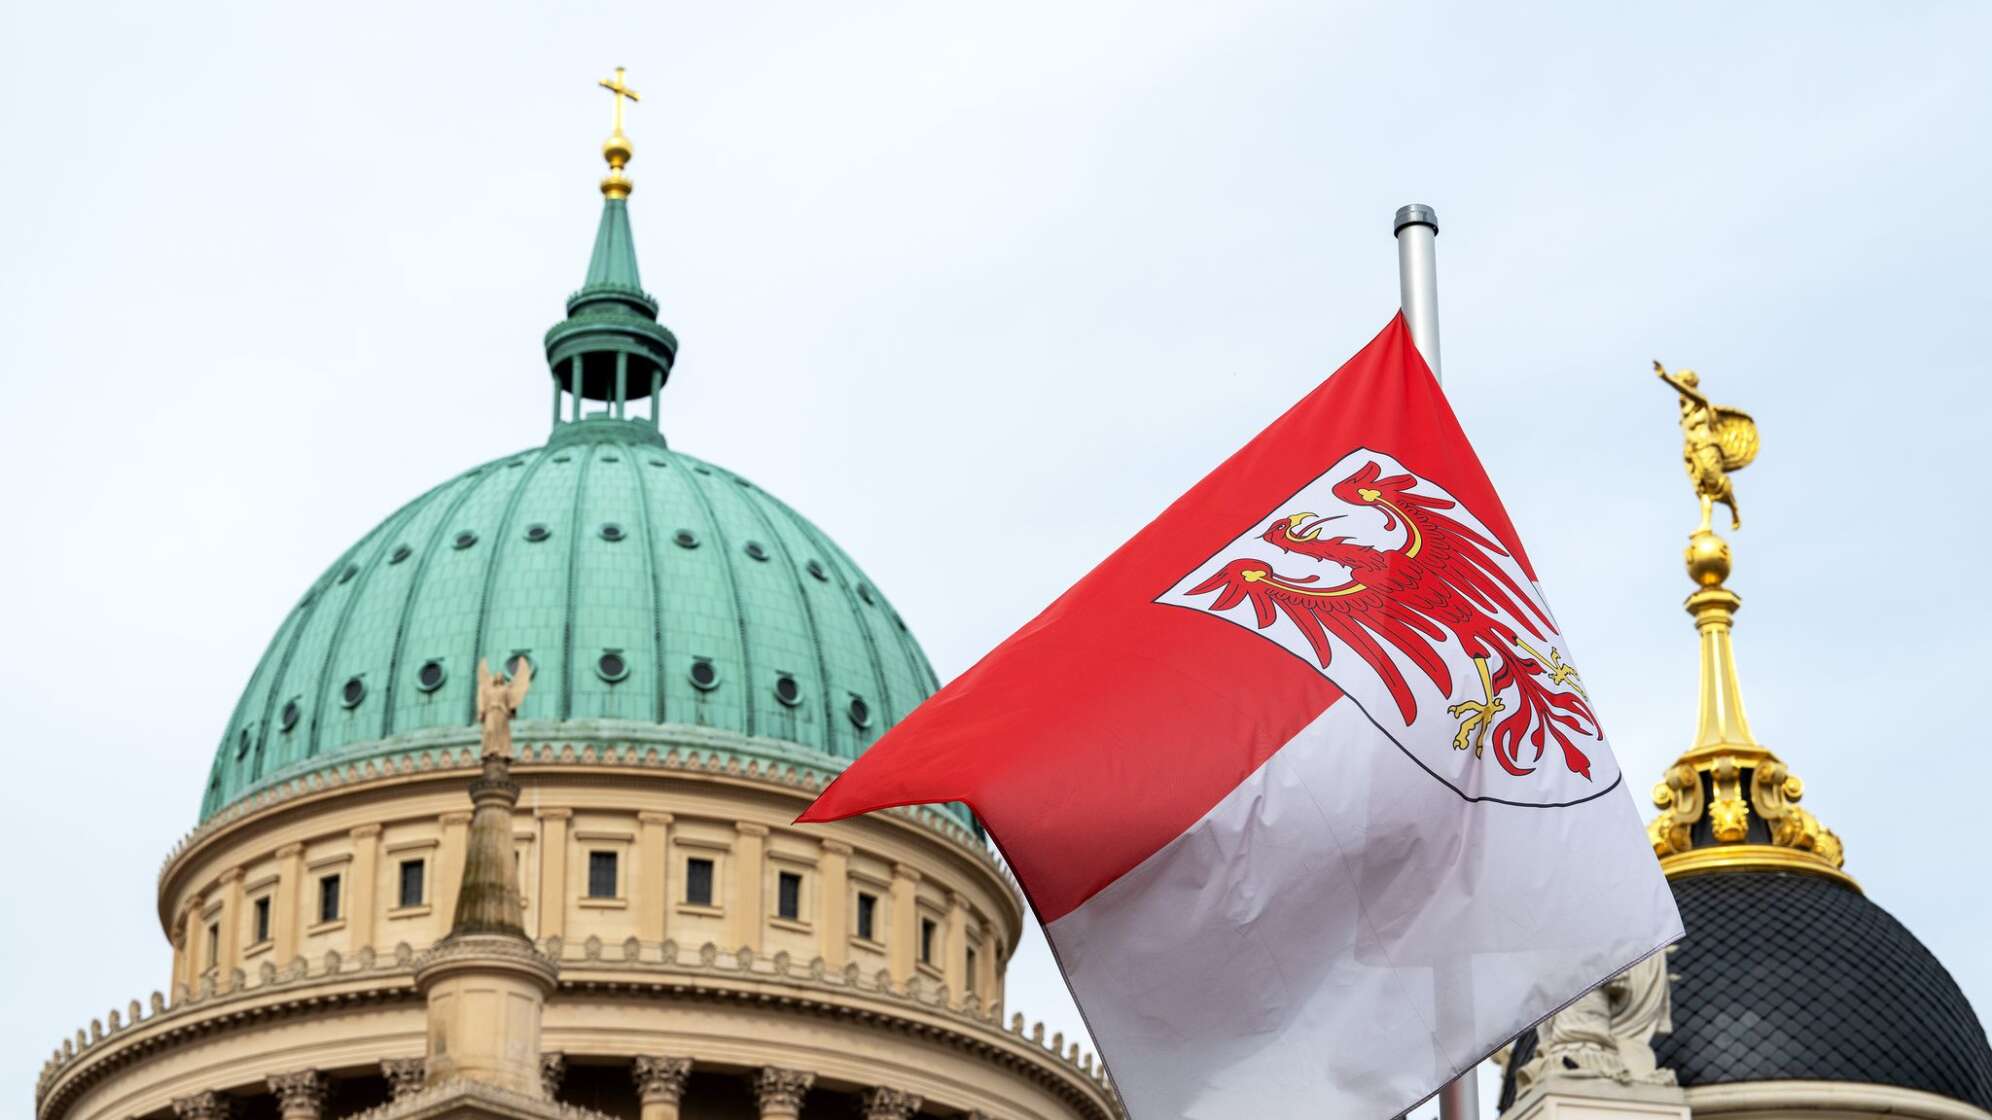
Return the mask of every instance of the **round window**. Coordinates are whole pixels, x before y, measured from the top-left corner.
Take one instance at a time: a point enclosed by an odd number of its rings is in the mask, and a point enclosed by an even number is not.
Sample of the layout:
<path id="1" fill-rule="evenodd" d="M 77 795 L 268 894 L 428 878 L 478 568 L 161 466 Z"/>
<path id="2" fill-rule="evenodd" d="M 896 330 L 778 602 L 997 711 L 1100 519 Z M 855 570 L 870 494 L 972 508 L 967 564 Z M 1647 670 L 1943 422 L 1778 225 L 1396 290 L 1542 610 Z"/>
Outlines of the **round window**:
<path id="1" fill-rule="evenodd" d="M 412 550 L 405 544 L 401 544 L 396 546 L 389 558 L 389 564 L 398 564 L 404 561 L 412 554 Z"/>
<path id="2" fill-rule="evenodd" d="M 338 583 L 343 584 L 350 581 L 358 572 L 358 566 L 353 564 L 348 564 L 342 571 L 338 579 Z"/>
<path id="3" fill-rule="evenodd" d="M 673 539 L 676 544 L 683 548 L 689 549 L 696 548 L 699 543 L 698 537 L 690 529 L 680 529 L 675 532 Z"/>
<path id="4" fill-rule="evenodd" d="M 718 685 L 718 674 L 715 666 L 710 660 L 698 659 L 693 661 L 689 671 L 689 676 L 692 684 L 702 690 L 711 690 Z"/>
<path id="5" fill-rule="evenodd" d="M 341 701 L 343 706 L 349 709 L 357 707 L 363 700 L 366 692 L 364 682 L 356 676 L 347 680 L 341 688 Z"/>
<path id="6" fill-rule="evenodd" d="M 553 462 L 563 464 L 571 462 L 571 456 L 564 453 L 554 457 Z"/>
<path id="7" fill-rule="evenodd" d="M 606 463 L 620 463 L 620 457 L 612 454 L 602 455 L 602 461 Z"/>
<path id="8" fill-rule="evenodd" d="M 710 467 L 704 464 L 699 464 L 694 467 L 695 471 L 703 475 L 711 475 L 712 471 Z"/>
<path id="9" fill-rule="evenodd" d="M 857 588 L 858 593 L 861 599 L 867 604 L 875 604 L 875 594 L 867 584 L 860 583 Z"/>
<path id="10" fill-rule="evenodd" d="M 622 680 L 627 677 L 629 670 L 628 662 L 619 651 L 607 650 L 599 657 L 596 668 L 598 675 L 607 682 L 614 683 Z"/>
<path id="11" fill-rule="evenodd" d="M 238 758 L 243 757 L 248 752 L 252 739 L 251 730 L 245 726 L 238 735 Z"/>
<path id="12" fill-rule="evenodd" d="M 522 651 L 514 653 L 508 657 L 504 663 L 504 669 L 508 678 L 516 676 L 522 665 L 535 672 L 537 667 L 528 654 Z"/>
<path id="13" fill-rule="evenodd" d="M 525 464 L 525 460 L 514 460 L 507 464 L 508 468 L 515 469 L 523 467 Z"/>
<path id="14" fill-rule="evenodd" d="M 295 728 L 301 717 L 301 709 L 295 699 L 286 702 L 280 713 L 280 721 L 283 732 L 288 732 Z"/>
<path id="15" fill-rule="evenodd" d="M 549 529 L 543 524 L 535 524 L 528 526 L 523 536 L 528 542 L 537 543 L 547 540 L 551 534 Z"/>
<path id="16" fill-rule="evenodd" d="M 478 537 L 476 533 L 465 529 L 456 535 L 453 542 L 454 547 L 459 550 L 467 549 L 477 543 Z"/>
<path id="17" fill-rule="evenodd" d="M 667 461 L 660 459 L 651 459 L 648 464 L 654 467 L 662 468 L 667 466 Z"/>
<path id="18" fill-rule="evenodd" d="M 600 536 L 605 540 L 612 542 L 621 541 L 625 536 L 625 531 L 619 524 L 612 522 L 602 524 L 599 530 Z"/>
<path id="19" fill-rule="evenodd" d="M 419 688 L 425 692 L 432 692 L 442 686 L 446 679 L 446 670 L 439 660 L 431 659 L 423 664 L 417 671 L 416 680 Z"/>
<path id="20" fill-rule="evenodd" d="M 757 561 L 766 561 L 769 554 L 763 545 L 756 541 L 747 541 L 744 547 L 744 552 L 751 558 Z"/>
<path id="21" fill-rule="evenodd" d="M 812 559 L 806 563 L 805 567 L 809 574 L 819 581 L 827 581 L 827 574 L 822 564 L 818 560 Z"/>
<path id="22" fill-rule="evenodd" d="M 868 728 L 871 723 L 871 712 L 867 703 L 862 697 L 852 696 L 847 710 L 851 723 L 860 728 Z"/>
<path id="23" fill-rule="evenodd" d="M 776 698 L 785 705 L 792 706 L 796 705 L 801 699 L 801 690 L 799 684 L 793 676 L 782 674 L 776 680 L 774 690 Z"/>

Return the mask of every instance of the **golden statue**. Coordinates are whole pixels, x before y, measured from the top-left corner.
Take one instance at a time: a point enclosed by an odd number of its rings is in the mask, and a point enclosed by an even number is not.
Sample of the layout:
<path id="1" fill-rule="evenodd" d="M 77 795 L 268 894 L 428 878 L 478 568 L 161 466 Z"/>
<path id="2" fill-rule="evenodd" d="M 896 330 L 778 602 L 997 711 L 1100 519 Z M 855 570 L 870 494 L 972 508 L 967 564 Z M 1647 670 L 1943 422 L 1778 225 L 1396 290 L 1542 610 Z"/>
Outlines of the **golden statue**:
<path id="1" fill-rule="evenodd" d="M 1686 468 L 1702 507 L 1701 532 L 1710 532 L 1713 503 L 1720 502 L 1729 507 L 1733 530 L 1741 527 L 1730 473 L 1744 468 L 1754 460 L 1760 446 L 1757 428 L 1751 417 L 1738 409 L 1715 405 L 1698 390 L 1699 376 L 1690 369 L 1670 374 L 1660 362 L 1654 361 L 1654 371 L 1680 395 L 1680 425 L 1684 438 L 1683 456 Z"/>
<path id="2" fill-rule="evenodd" d="M 517 669 L 509 679 L 502 674 L 491 672 L 485 659 L 480 659 L 477 677 L 477 710 L 482 732 L 482 757 L 486 759 L 497 758 L 510 761 L 512 754 L 511 721 L 527 694 L 531 680 L 531 661 L 522 655 L 517 658 Z"/>

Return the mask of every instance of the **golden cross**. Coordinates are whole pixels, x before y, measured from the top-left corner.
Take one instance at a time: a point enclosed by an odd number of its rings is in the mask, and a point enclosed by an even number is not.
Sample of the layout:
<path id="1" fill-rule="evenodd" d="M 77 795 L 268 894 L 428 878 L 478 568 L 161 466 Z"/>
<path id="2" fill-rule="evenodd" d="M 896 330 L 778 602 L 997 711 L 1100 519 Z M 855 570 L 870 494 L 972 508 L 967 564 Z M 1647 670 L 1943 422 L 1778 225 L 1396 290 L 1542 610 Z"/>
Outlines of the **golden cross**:
<path id="1" fill-rule="evenodd" d="M 628 87 L 625 81 L 625 68 L 619 66 L 615 70 L 614 78 L 598 80 L 598 85 L 614 94 L 614 122 L 613 133 L 618 136 L 622 134 L 622 123 L 623 103 L 625 98 L 633 102 L 641 100 L 639 94 Z"/>

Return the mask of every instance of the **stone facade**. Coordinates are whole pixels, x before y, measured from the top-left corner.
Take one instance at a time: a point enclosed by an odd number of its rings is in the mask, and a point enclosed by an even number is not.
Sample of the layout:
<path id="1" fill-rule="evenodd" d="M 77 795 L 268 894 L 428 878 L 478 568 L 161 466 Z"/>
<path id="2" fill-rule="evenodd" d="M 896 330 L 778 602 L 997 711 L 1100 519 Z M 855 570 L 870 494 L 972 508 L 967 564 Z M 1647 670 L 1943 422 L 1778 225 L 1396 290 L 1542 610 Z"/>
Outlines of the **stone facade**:
<path id="1" fill-rule="evenodd" d="M 752 1102 L 762 1116 L 808 1115 L 813 1101 L 867 1115 L 1113 1120 L 1118 1106 L 1096 1065 L 1003 1010 L 1002 972 L 1024 921 L 1020 894 L 988 851 L 949 814 L 905 809 L 829 826 L 792 826 L 821 780 L 673 748 L 596 748 L 525 741 L 512 773 L 524 792 L 512 821 L 528 937 L 559 971 L 544 1008 L 536 1052 L 561 1055 L 558 1101 L 633 1120 L 698 1120 Z M 170 991 L 69 1039 L 51 1057 L 37 1088 L 38 1120 L 120 1120 L 226 1116 L 265 1097 L 285 1120 L 333 1117 L 396 1100 L 430 1102 L 447 1075 L 423 1065 L 427 1013 L 415 976 L 448 928 L 468 837 L 465 786 L 477 769 L 470 752 L 415 756 L 260 798 L 203 825 L 167 862 L 159 882 L 163 936 L 172 950 Z M 687 898 L 690 860 L 710 860 L 710 900 Z M 403 863 L 421 863 L 422 897 L 402 898 Z M 935 923 L 931 953 L 917 954 L 922 918 Z M 530 1095 L 543 1089 L 536 1057 Z"/>

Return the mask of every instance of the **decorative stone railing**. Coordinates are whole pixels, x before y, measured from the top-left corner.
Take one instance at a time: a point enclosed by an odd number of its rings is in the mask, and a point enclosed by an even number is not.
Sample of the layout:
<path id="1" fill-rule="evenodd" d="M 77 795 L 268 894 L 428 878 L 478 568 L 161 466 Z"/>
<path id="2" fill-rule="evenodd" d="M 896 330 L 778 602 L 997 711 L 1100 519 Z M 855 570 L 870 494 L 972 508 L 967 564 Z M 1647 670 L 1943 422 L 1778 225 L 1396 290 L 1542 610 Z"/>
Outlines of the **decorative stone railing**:
<path id="1" fill-rule="evenodd" d="M 630 972 L 717 982 L 738 981 L 778 984 L 827 997 L 853 996 L 900 1005 L 942 1018 L 969 1039 L 1023 1046 L 1054 1067 L 1095 1086 L 1117 1112 L 1118 1100 L 1102 1065 L 1059 1031 L 1046 1038 L 1046 1027 L 1014 1013 L 1005 1024 L 1000 1003 L 984 1007 L 972 994 L 955 1003 L 945 986 L 916 975 L 909 984 L 897 984 L 883 969 L 868 975 L 855 964 L 831 970 L 820 957 L 799 963 L 786 952 L 763 954 L 748 949 L 722 950 L 710 941 L 690 950 L 673 941 L 646 944 L 633 938 L 611 945 L 594 936 L 577 943 L 549 936 L 538 947 L 563 965 L 563 986 L 587 987 L 591 970 L 613 970 L 618 984 L 627 984 Z M 219 989 L 206 977 L 192 990 L 176 989 L 171 1000 L 154 991 L 147 1006 L 134 999 L 123 1016 L 116 1009 L 63 1041 L 42 1068 L 36 1087 L 37 1108 L 61 1075 L 138 1030 L 152 1031 L 291 988 L 368 978 L 411 989 L 416 950 L 404 941 L 384 955 L 367 946 L 348 956 L 331 950 L 313 961 L 300 957 L 282 966 L 267 960 L 253 974 L 236 969 Z"/>
<path id="2" fill-rule="evenodd" d="M 836 774 L 797 757 L 796 749 L 779 741 L 751 739 L 722 731 L 662 726 L 665 737 L 703 742 L 522 743 L 515 752 L 515 765 L 524 768 L 551 765 L 614 767 L 712 774 L 786 787 L 813 798 Z M 238 821 L 288 801 L 330 790 L 425 773 L 476 773 L 479 763 L 475 728 L 461 731 L 419 733 L 410 749 L 317 768 L 278 781 L 231 804 L 183 836 L 166 854 L 158 874 L 162 885 L 183 853 Z M 1015 877 L 983 840 L 950 814 L 933 806 L 919 805 L 883 810 L 886 814 L 924 826 L 973 854 L 1016 891 Z"/>

